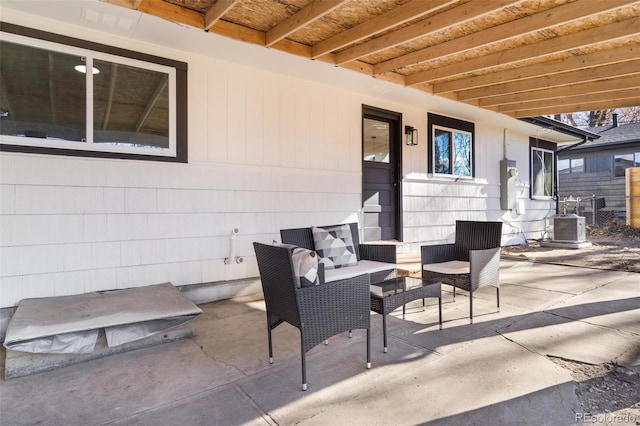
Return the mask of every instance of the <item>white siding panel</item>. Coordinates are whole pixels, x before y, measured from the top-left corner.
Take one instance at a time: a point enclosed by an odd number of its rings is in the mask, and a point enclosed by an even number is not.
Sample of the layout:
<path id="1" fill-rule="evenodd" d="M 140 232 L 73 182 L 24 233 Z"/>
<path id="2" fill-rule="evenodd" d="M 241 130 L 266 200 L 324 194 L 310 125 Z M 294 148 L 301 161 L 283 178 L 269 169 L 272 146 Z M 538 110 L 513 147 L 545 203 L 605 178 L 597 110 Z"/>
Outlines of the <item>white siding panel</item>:
<path id="1" fill-rule="evenodd" d="M 61 245 L 51 245 L 15 246 L 7 247 L 0 247 L 0 269 L 2 277 L 9 276 L 36 274 L 45 274 L 63 271 L 63 250 Z"/>
<path id="2" fill-rule="evenodd" d="M 83 241 L 87 242 L 100 241 L 104 241 L 108 239 L 107 214 L 92 214 L 90 215 L 83 215 Z"/>
<path id="3" fill-rule="evenodd" d="M 85 271 L 80 271 L 78 272 L 73 272 L 57 273 L 52 276 L 55 296 L 65 296 L 85 293 L 86 289 L 86 279 L 88 275 Z"/>
<path id="4" fill-rule="evenodd" d="M 33 245 L 78 242 L 83 240 L 83 215 L 2 215 L 0 219 L 1 238 L 3 246 L 27 245 Z"/>
<path id="5" fill-rule="evenodd" d="M 308 98 L 305 93 L 297 92 L 295 99 L 296 107 L 292 119 L 295 123 L 295 137 L 294 141 L 295 159 L 295 166 L 305 170 L 313 164 L 313 158 L 311 157 L 310 140 L 310 122 L 316 118 L 310 116 L 310 106 Z"/>
<path id="6" fill-rule="evenodd" d="M 0 214 L 5 215 L 15 214 L 15 193 L 16 185 L 10 185 L 0 184 Z"/>
<path id="7" fill-rule="evenodd" d="M 264 112 L 265 112 L 263 124 L 264 132 L 264 164 L 271 166 L 281 166 L 280 151 L 281 137 L 280 133 L 281 129 L 280 124 L 280 108 L 279 93 L 274 87 L 265 87 L 264 92 Z"/>
<path id="8" fill-rule="evenodd" d="M 295 138 L 296 134 L 296 123 L 295 119 L 296 113 L 296 99 L 294 93 L 287 91 L 281 91 L 279 98 L 280 104 L 279 110 L 280 110 L 279 122 L 280 130 L 280 141 L 279 145 L 280 153 L 280 165 L 284 167 L 299 167 L 297 162 L 296 153 L 296 142 Z"/>
<path id="9" fill-rule="evenodd" d="M 51 297 L 55 296 L 55 281 L 54 274 L 37 274 L 33 275 L 28 275 L 23 278 L 23 298 L 29 298 L 34 294 L 38 294 L 38 297 Z"/>
<path id="10" fill-rule="evenodd" d="M 107 215 L 107 240 L 112 241 L 129 240 L 134 238 L 134 222 L 135 215 L 116 214 L 116 215 Z"/>
<path id="11" fill-rule="evenodd" d="M 78 271 L 92 269 L 92 247 L 93 243 L 82 243 L 80 244 L 65 244 L 63 247 L 63 259 L 64 271 Z"/>
<path id="12" fill-rule="evenodd" d="M 264 139 L 264 94 L 263 87 L 254 81 L 247 82 L 247 95 L 246 104 L 247 110 L 246 115 L 247 121 L 246 126 L 247 130 L 246 135 L 246 139 L 247 153 L 246 151 L 247 164 L 256 165 L 262 165 L 264 162 L 264 152 L 265 148 Z"/>
<path id="13" fill-rule="evenodd" d="M 162 264 L 167 262 L 167 248 L 166 241 L 161 239 L 156 240 L 148 240 L 140 241 L 140 265 Z"/>
<path id="14" fill-rule="evenodd" d="M 141 241 L 124 241 L 120 243 L 120 265 L 125 266 L 129 266 L 140 265 L 141 261 Z"/>
<path id="15" fill-rule="evenodd" d="M 208 159 L 207 126 L 198 125 L 201 123 L 206 123 L 208 118 L 207 100 L 208 92 L 206 88 L 207 74 L 206 73 L 206 65 L 197 60 L 198 64 L 190 64 L 189 71 L 189 80 L 201 82 L 197 85 L 189 84 L 188 89 L 188 99 L 195 105 L 199 105 L 199 108 L 190 108 L 188 112 L 189 116 L 189 120 L 188 135 L 189 139 L 188 154 L 189 158 Z"/>
<path id="16" fill-rule="evenodd" d="M 116 188 L 106 187 L 103 189 L 104 205 L 104 209 L 99 213 L 124 213 L 126 201 L 125 200 L 125 188 Z"/>
<path id="17" fill-rule="evenodd" d="M 116 269 L 92 269 L 85 272 L 85 292 L 93 292 L 114 289 L 118 288 L 116 284 L 117 283 L 116 276 Z"/>
<path id="18" fill-rule="evenodd" d="M 127 188 L 125 191 L 125 211 L 128 213 L 151 213 L 157 211 L 157 189 Z"/>
<path id="19" fill-rule="evenodd" d="M 228 148 L 228 161 L 233 164 L 246 164 L 247 152 L 247 100 L 246 86 L 244 81 L 230 80 L 228 88 L 229 88 L 228 109 L 229 113 L 228 120 L 228 137 L 226 141 Z"/>
<path id="20" fill-rule="evenodd" d="M 202 282 L 205 283 L 215 282 L 219 281 L 223 281 L 225 276 L 224 271 L 220 266 L 221 261 L 217 259 L 213 260 L 205 260 L 201 262 L 202 276 Z"/>
<path id="21" fill-rule="evenodd" d="M 120 242 L 97 242 L 91 244 L 91 268 L 99 269 L 106 268 L 115 268 L 120 266 Z"/>
<path id="22" fill-rule="evenodd" d="M 208 144 L 208 161 L 218 163 L 226 163 L 228 160 L 228 148 L 227 141 L 229 140 L 228 125 L 228 110 L 226 106 L 228 98 L 228 89 L 226 79 L 213 75 L 208 75 L 207 80 L 207 85 L 208 93 L 206 106 L 207 114 L 207 118 L 205 122 L 207 126 Z"/>
<path id="23" fill-rule="evenodd" d="M 20 300 L 24 299 L 23 276 L 5 277 L 0 278 L 0 306 L 6 307 L 9 306 L 16 306 Z"/>

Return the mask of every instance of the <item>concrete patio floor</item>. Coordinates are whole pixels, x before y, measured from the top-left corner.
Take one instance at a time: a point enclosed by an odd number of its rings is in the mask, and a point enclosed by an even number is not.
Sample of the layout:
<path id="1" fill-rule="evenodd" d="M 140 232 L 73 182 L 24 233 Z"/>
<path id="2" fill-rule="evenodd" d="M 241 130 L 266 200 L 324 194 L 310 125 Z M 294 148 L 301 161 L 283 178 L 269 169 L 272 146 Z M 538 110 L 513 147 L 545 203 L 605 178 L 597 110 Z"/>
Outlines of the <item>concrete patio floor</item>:
<path id="1" fill-rule="evenodd" d="M 419 301 L 408 305 L 406 319 L 402 321 L 400 308 L 388 317 L 389 353 L 382 352 L 382 317 L 372 313 L 372 369 L 366 370 L 365 331 L 357 330 L 350 339 L 346 334 L 333 337 L 328 345 L 319 345 L 307 354 L 308 392 L 301 391 L 299 340 L 298 330 L 286 324 L 274 330 L 274 364 L 268 364 L 265 305 L 259 297 L 221 301 L 199 306 L 205 311 L 195 322 L 196 338 L 116 355 L 47 372 L 0 382 L 0 425 L 44 424 L 49 425 L 92 425 L 115 424 L 138 425 L 407 425 L 424 424 L 497 425 L 502 424 L 575 425 L 577 415 L 585 412 L 578 399 L 571 374 L 551 359 L 555 357 L 596 364 L 614 361 L 640 373 L 640 274 L 579 268 L 502 259 L 501 267 L 501 312 L 496 311 L 494 289 L 482 289 L 474 295 L 475 324 L 468 323 L 468 296 L 460 291 L 454 303 L 449 286 L 443 286 L 443 330 L 438 330 L 436 300 L 428 300 L 424 312 Z M 623 419 L 636 424 L 640 418 Z"/>

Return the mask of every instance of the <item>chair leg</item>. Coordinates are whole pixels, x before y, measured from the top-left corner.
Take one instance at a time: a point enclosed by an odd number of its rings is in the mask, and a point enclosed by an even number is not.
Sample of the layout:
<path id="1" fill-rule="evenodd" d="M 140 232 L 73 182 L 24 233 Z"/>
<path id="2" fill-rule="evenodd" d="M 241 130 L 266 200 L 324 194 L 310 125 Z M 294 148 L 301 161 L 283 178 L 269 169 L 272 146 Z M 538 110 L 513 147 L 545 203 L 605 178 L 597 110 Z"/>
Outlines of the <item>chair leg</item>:
<path id="1" fill-rule="evenodd" d="M 441 295 L 438 299 L 439 311 L 439 329 L 442 330 L 442 299 Z"/>
<path id="2" fill-rule="evenodd" d="M 470 305 L 470 324 L 473 324 L 473 292 L 470 291 L 469 293 Z"/>
<path id="3" fill-rule="evenodd" d="M 387 353 L 387 338 L 386 319 L 386 315 L 384 314 L 382 314 L 383 326 L 383 352 L 386 353 Z"/>
<path id="4" fill-rule="evenodd" d="M 301 357 L 302 379 L 302 390 L 305 391 L 307 390 L 306 369 L 306 355 L 303 342 L 302 333 L 301 335 Z"/>
<path id="5" fill-rule="evenodd" d="M 370 369 L 371 367 L 371 362 L 370 358 L 371 354 L 371 343 L 370 332 L 370 328 L 367 328 L 367 332 L 366 330 L 367 336 L 366 338 L 367 342 L 367 369 Z"/>
<path id="6" fill-rule="evenodd" d="M 500 291 L 499 287 L 496 288 L 497 304 L 497 309 L 499 313 L 500 311 Z"/>
<path id="7" fill-rule="evenodd" d="M 268 318 L 267 319 L 268 341 L 269 362 L 269 363 L 273 365 L 273 357 L 272 340 L 272 336 L 270 322 Z"/>

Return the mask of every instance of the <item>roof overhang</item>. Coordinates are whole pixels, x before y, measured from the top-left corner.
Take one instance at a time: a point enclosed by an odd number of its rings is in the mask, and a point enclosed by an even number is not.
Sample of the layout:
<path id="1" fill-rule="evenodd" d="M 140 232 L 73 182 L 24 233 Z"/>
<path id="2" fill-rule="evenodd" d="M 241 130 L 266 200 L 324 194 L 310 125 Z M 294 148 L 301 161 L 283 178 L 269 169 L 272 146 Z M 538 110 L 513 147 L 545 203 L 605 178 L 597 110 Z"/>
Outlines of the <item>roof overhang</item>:
<path id="1" fill-rule="evenodd" d="M 601 136 L 595 133 L 580 129 L 554 119 L 542 116 L 537 116 L 535 117 L 530 117 L 520 118 L 520 120 L 540 127 L 558 132 L 562 134 L 571 136 L 581 139 L 583 143 L 589 140 L 599 139 Z M 566 143 L 573 141 L 563 141 Z M 562 144 L 563 142 L 558 142 Z"/>

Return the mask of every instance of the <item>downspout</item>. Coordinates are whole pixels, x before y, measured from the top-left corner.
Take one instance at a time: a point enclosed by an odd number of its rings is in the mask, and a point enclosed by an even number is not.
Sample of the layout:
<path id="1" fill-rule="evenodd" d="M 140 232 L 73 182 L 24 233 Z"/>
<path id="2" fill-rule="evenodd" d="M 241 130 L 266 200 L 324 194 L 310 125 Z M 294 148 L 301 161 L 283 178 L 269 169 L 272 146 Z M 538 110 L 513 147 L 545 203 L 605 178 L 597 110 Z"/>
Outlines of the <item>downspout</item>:
<path id="1" fill-rule="evenodd" d="M 556 174 L 555 185 L 555 189 L 554 189 L 556 196 L 556 215 L 559 214 L 559 172 L 557 167 L 558 157 L 558 153 L 567 149 L 573 148 L 582 145 L 588 141 L 586 134 L 582 141 L 572 145 L 566 146 L 556 150 L 555 163 L 555 170 Z"/>

